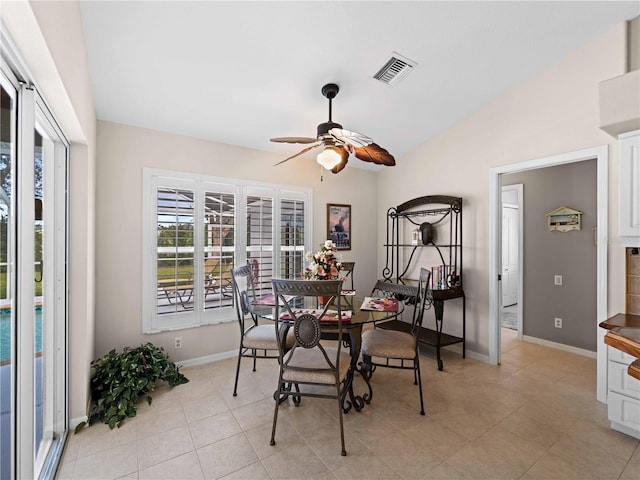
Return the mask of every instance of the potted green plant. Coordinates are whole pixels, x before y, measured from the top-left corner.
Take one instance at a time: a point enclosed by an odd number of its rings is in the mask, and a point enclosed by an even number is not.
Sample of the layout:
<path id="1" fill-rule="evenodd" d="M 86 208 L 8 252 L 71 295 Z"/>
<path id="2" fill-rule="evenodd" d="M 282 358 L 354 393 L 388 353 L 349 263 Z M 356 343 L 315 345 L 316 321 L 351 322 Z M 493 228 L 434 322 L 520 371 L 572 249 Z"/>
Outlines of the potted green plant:
<path id="1" fill-rule="evenodd" d="M 151 343 L 147 343 L 135 348 L 125 347 L 122 353 L 116 353 L 115 348 L 106 355 L 92 362 L 91 392 L 92 402 L 88 413 L 88 425 L 101 421 L 108 425 L 112 429 L 116 426 L 120 426 L 125 419 L 136 415 L 139 397 L 146 394 L 145 400 L 151 405 L 152 398 L 148 393 L 155 389 L 156 383 L 160 380 L 165 381 L 172 387 L 188 382 L 187 378 L 179 371 L 179 367 L 175 365 L 161 347 L 157 347 Z M 82 429 L 87 422 L 83 422 L 76 427 L 76 432 Z"/>

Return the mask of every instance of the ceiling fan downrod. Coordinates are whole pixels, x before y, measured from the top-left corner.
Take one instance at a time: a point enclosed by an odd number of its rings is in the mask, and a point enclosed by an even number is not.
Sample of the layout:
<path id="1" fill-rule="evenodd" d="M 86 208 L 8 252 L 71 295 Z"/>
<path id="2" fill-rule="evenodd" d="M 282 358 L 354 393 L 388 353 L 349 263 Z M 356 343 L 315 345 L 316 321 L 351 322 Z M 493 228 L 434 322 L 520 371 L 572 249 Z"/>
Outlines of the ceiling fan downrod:
<path id="1" fill-rule="evenodd" d="M 322 86 L 322 93 L 329 101 L 329 122 L 332 122 L 332 99 L 338 94 L 339 90 L 339 85 L 332 83 Z"/>
<path id="2" fill-rule="evenodd" d="M 328 122 L 325 122 L 318 125 L 317 132 L 318 138 L 326 134 L 333 128 L 342 128 L 341 124 L 334 123 L 332 120 L 332 99 L 338 94 L 339 90 L 339 85 L 332 83 L 323 86 L 321 91 L 323 95 L 329 100 L 329 118 Z"/>

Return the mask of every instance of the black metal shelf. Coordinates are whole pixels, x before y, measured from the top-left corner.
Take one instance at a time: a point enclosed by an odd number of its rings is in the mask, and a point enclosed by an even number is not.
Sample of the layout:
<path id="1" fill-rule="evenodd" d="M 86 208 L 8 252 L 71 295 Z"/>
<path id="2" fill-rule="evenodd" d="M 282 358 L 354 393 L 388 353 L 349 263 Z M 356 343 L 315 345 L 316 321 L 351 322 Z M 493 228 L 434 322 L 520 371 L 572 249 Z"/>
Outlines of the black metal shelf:
<path id="1" fill-rule="evenodd" d="M 462 197 L 436 195 L 415 198 L 395 207 L 389 208 L 387 212 L 387 240 L 384 245 L 387 253 L 386 264 L 382 274 L 386 280 L 401 283 L 412 282 L 407 276 L 411 269 L 418 250 L 426 247 L 436 249 L 439 256 L 440 265 L 447 265 L 442 271 L 451 272 L 445 279 L 445 283 L 449 288 L 432 288 L 430 292 L 435 316 L 435 330 L 424 327 L 419 330 L 419 342 L 436 348 L 438 370 L 444 370 L 439 350 L 444 346 L 462 342 L 462 357 L 466 357 L 466 300 L 463 288 L 462 253 Z M 434 242 L 426 244 L 401 243 L 400 231 L 407 235 L 411 225 L 420 225 L 420 221 L 416 218 L 438 217 L 430 221 L 428 227 L 437 229 L 438 235 L 445 233 L 439 244 L 437 237 L 433 238 Z M 462 338 L 443 332 L 444 301 L 462 298 Z M 392 328 L 407 331 L 410 326 L 402 321 L 386 322 L 383 328 Z M 448 224 L 448 235 L 444 230 Z M 418 253 L 418 258 L 423 255 Z"/>
<path id="2" fill-rule="evenodd" d="M 438 334 L 438 331 L 424 327 L 420 327 L 418 337 L 419 342 L 432 347 L 443 347 L 463 342 L 464 338 L 442 333 Z M 378 328 L 383 328 L 402 331 L 409 333 L 411 325 L 400 320 L 393 320 L 378 325 Z"/>
<path id="3" fill-rule="evenodd" d="M 451 287 L 453 288 L 439 289 L 431 289 L 432 298 L 435 300 L 445 300 L 464 297 L 464 293 L 462 287 Z"/>
<path id="4" fill-rule="evenodd" d="M 415 247 L 448 248 L 460 248 L 463 246 L 460 244 L 406 244 L 385 244 L 382 246 L 389 247 Z"/>

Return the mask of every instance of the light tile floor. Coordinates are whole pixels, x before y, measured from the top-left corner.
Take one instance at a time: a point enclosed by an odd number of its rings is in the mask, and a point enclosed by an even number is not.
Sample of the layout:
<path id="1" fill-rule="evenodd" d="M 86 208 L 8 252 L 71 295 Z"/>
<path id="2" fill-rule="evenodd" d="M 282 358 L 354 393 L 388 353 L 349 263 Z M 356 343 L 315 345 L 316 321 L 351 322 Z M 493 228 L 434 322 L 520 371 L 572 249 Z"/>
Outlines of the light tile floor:
<path id="1" fill-rule="evenodd" d="M 238 397 L 232 397 L 235 359 L 182 370 L 191 382 L 173 389 L 161 388 L 154 392 L 152 405 L 141 402 L 137 417 L 126 421 L 120 429 L 109 430 L 105 425 L 95 425 L 69 438 L 57 479 L 70 479 L 402 479 L 640 479 L 640 441 L 609 429 L 606 407 L 595 400 L 596 360 L 516 340 L 514 330 L 503 329 L 502 366 L 493 366 L 450 352 L 444 352 L 445 371 L 436 370 L 433 349 L 424 349 L 422 363 L 426 416 L 420 416 L 418 394 L 410 372 L 379 368 L 373 377 L 374 399 L 362 412 L 352 412 L 344 416 L 348 456 L 341 457 L 335 401 L 306 398 L 297 409 L 290 402 L 281 406 L 275 447 L 269 445 L 274 403 L 272 396 L 277 375 L 276 362 L 263 360 L 254 374 L 248 361 L 243 363 Z"/>

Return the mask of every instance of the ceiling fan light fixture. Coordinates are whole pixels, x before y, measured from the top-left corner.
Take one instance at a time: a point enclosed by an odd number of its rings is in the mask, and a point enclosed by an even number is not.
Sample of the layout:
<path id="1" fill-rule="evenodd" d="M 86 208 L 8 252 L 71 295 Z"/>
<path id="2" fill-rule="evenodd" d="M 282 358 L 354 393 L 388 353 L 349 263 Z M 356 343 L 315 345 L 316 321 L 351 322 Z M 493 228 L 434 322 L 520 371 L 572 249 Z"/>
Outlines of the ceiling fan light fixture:
<path id="1" fill-rule="evenodd" d="M 317 155 L 317 162 L 327 170 L 330 170 L 337 166 L 342 160 L 341 154 L 337 151 L 339 147 L 331 146 L 327 146 Z"/>
<path id="2" fill-rule="evenodd" d="M 281 143 L 293 143 L 310 144 L 305 149 L 273 165 L 279 165 L 317 148 L 322 148 L 316 159 L 321 166 L 335 174 L 343 170 L 346 166 L 351 155 L 360 160 L 380 165 L 395 166 L 395 159 L 388 151 L 378 145 L 370 138 L 360 133 L 343 129 L 341 125 L 332 121 L 332 100 L 339 91 L 339 86 L 335 84 L 326 84 L 322 89 L 322 93 L 329 101 L 329 121 L 318 125 L 316 138 L 304 137 L 281 137 L 271 138 L 271 141 Z"/>

